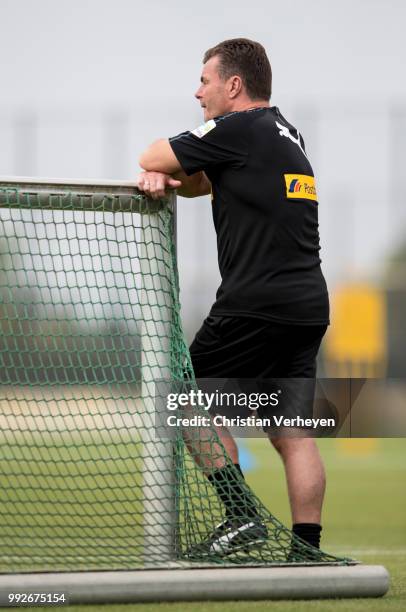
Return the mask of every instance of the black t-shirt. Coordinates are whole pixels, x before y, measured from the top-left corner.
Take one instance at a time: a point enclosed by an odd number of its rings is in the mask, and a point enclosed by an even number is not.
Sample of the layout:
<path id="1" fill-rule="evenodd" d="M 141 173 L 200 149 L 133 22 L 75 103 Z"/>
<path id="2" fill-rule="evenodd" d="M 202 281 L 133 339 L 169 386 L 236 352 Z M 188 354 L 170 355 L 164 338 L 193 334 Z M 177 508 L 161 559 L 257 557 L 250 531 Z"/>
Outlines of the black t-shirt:
<path id="1" fill-rule="evenodd" d="M 306 154 L 303 139 L 294 127 L 286 121 L 276 106 L 231 113 L 211 120 L 195 130 L 170 138 L 169 143 L 187 176 L 204 170 L 212 185 L 212 204 L 214 224 L 217 233 L 218 259 L 222 281 L 210 314 L 247 316 L 299 324 L 328 324 L 329 308 L 327 288 L 320 266 L 318 220 L 318 205 L 313 171 Z"/>

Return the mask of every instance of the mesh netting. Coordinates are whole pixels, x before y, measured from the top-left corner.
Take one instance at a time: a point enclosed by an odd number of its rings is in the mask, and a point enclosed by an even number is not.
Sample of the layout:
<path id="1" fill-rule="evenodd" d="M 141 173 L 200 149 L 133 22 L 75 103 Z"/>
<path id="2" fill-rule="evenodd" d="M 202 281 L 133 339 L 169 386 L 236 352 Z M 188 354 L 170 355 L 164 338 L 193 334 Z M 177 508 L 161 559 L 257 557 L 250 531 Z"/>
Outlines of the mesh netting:
<path id="1" fill-rule="evenodd" d="M 209 471 L 214 457 L 228 459 L 214 429 L 194 432 L 194 442 L 178 427 L 170 439 L 158 438 L 154 429 L 157 403 L 157 379 L 180 385 L 186 377 L 194 384 L 190 360 L 181 329 L 173 232 L 173 203 L 151 201 L 131 189 L 17 186 L 0 186 L 0 572 L 173 567 L 197 564 L 350 563 L 309 547 L 297 539 L 262 505 L 238 474 L 239 522 L 246 511 L 246 523 L 252 523 L 252 506 L 256 506 L 256 526 L 262 530 L 257 542 L 245 542 L 230 554 L 206 545 L 217 525 L 225 520 L 225 507 L 200 466 Z"/>

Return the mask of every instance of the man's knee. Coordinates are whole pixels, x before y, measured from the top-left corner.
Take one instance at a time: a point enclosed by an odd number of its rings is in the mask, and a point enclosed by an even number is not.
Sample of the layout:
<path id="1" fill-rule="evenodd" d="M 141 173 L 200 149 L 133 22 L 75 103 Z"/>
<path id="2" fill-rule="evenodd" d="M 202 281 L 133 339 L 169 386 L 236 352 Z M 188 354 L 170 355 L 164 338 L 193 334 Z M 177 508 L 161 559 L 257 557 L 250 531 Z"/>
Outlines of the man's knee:
<path id="1" fill-rule="evenodd" d="M 292 454 L 297 453 L 304 452 L 308 452 L 314 450 L 314 452 L 318 452 L 316 444 L 314 438 L 296 437 L 269 437 L 270 441 L 275 449 L 283 458 Z"/>

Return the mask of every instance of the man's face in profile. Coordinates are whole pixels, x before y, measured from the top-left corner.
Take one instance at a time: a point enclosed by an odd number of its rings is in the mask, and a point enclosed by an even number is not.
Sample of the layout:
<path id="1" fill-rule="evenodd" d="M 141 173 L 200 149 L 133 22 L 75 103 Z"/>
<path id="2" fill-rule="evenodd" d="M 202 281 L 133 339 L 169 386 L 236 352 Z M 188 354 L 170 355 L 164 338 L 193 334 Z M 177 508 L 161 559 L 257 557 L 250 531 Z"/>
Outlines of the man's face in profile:
<path id="1" fill-rule="evenodd" d="M 218 72 L 219 56 L 214 56 L 204 64 L 201 77 L 201 84 L 195 95 L 204 110 L 204 116 L 205 122 L 230 111 L 230 100 L 227 94 L 227 85 L 228 81 L 221 79 Z"/>

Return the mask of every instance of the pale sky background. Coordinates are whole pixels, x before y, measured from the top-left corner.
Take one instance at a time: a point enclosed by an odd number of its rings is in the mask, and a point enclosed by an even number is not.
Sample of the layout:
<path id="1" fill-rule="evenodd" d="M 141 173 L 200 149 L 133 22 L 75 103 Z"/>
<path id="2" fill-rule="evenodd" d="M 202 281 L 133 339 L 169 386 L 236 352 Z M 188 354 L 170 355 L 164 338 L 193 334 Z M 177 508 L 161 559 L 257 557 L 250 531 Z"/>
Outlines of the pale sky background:
<path id="1" fill-rule="evenodd" d="M 261 41 L 268 51 L 274 74 L 272 101 L 303 134 L 318 183 L 323 268 L 331 288 L 352 278 L 378 278 L 388 253 L 406 236 L 405 192 L 402 186 L 406 164 L 406 44 L 405 40 L 406 4 L 403 0 L 287 0 L 281 1 L 266 0 L 146 1 L 128 0 L 0 0 L 0 175 L 113 178 L 131 179 L 137 175 L 137 156 L 151 140 L 196 127 L 202 121 L 201 110 L 193 95 L 199 83 L 202 55 L 207 48 L 228 37 L 245 36 Z M 179 199 L 179 261 L 184 319 L 188 327 L 196 327 L 213 302 L 218 279 L 214 234 L 208 197 L 195 201 Z"/>

